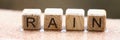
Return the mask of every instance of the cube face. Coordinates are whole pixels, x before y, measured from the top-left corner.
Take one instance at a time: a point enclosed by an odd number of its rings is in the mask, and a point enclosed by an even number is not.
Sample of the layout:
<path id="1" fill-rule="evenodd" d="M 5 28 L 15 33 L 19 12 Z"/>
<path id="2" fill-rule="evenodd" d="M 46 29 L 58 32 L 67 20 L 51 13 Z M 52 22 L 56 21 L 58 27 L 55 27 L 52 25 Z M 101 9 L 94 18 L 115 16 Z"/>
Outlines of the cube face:
<path id="1" fill-rule="evenodd" d="M 23 15 L 22 17 L 23 23 L 22 21 L 23 27 L 23 29 L 30 30 L 35 29 L 37 29 L 35 30 L 40 29 L 40 16 L 38 15 Z"/>
<path id="2" fill-rule="evenodd" d="M 83 16 L 73 15 L 66 15 L 66 29 L 69 30 L 78 30 L 79 31 L 80 30 L 84 30 L 84 17 Z"/>
<path id="3" fill-rule="evenodd" d="M 61 15 L 45 15 L 44 22 L 44 29 L 47 30 L 61 30 L 62 28 L 62 19 Z"/>
<path id="4" fill-rule="evenodd" d="M 106 26 L 106 16 L 88 16 L 88 30 L 91 31 L 104 31 Z"/>

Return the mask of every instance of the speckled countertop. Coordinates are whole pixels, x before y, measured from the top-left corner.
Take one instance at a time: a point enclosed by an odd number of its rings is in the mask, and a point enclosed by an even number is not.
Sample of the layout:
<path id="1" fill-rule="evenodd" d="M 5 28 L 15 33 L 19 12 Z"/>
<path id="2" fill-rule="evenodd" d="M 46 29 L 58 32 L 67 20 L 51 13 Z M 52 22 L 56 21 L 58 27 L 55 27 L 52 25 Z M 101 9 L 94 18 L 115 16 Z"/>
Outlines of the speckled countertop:
<path id="1" fill-rule="evenodd" d="M 84 30 L 86 31 L 69 31 L 65 32 L 57 31 L 46 31 L 42 32 L 38 30 L 39 31 L 26 31 L 22 30 L 21 19 L 21 11 L 10 10 L 0 9 L 0 40 L 120 40 L 120 19 L 111 19 L 107 18 L 107 23 L 105 32 L 91 32 Z"/>

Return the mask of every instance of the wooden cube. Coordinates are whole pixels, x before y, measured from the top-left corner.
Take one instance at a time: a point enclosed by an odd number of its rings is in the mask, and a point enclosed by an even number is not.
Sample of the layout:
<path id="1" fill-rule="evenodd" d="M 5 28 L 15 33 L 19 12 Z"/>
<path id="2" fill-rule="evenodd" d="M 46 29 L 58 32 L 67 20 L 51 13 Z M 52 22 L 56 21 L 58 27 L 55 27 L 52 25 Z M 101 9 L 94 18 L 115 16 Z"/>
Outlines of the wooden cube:
<path id="1" fill-rule="evenodd" d="M 44 18 L 45 16 L 44 21 L 44 29 L 47 30 L 61 30 L 62 28 L 62 20 L 63 10 L 60 8 L 48 8 L 46 9 L 45 10 L 45 14 Z"/>
<path id="2" fill-rule="evenodd" d="M 104 31 L 106 27 L 106 11 L 102 9 L 90 9 L 88 12 L 88 30 L 91 31 Z"/>
<path id="3" fill-rule="evenodd" d="M 41 10 L 39 9 L 25 9 L 23 10 L 22 21 L 23 29 L 28 30 L 36 30 L 40 29 L 40 16 Z"/>
<path id="4" fill-rule="evenodd" d="M 66 30 L 75 31 L 73 30 L 79 31 L 84 30 L 84 10 L 82 9 L 67 9 L 66 12 Z"/>

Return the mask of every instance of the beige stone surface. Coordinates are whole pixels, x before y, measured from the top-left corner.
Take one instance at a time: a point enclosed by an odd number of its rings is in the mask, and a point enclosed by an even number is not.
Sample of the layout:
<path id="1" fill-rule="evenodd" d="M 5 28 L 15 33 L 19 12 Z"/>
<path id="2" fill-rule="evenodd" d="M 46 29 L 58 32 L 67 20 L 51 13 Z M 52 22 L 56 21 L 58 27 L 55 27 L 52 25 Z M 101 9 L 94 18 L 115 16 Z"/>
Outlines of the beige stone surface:
<path id="1" fill-rule="evenodd" d="M 83 16 L 73 15 L 66 15 L 66 30 L 70 30 L 73 31 L 71 30 L 76 31 L 74 30 L 81 31 L 79 30 L 83 31 L 84 29 L 84 17 Z"/>
<path id="2" fill-rule="evenodd" d="M 62 30 L 62 16 L 60 15 L 45 15 L 44 22 L 44 29 L 47 30 Z M 56 25 L 55 26 L 55 24 L 56 24 Z"/>
<path id="3" fill-rule="evenodd" d="M 21 15 L 22 11 L 18 11 L 10 10 L 0 9 L 0 40 L 119 40 L 120 38 L 120 19 L 113 19 L 107 18 L 106 23 L 106 30 L 103 32 L 91 32 L 84 30 L 86 31 L 69 31 L 68 33 L 68 31 L 64 33 L 63 33 L 59 31 L 47 31 L 43 32 L 37 31 L 27 31 L 21 30 L 22 28 L 22 19 L 21 21 L 22 13 Z"/>
<path id="4" fill-rule="evenodd" d="M 104 31 L 106 27 L 106 16 L 88 16 L 88 27 L 87 28 L 89 31 Z M 96 21 L 93 21 L 93 17 Z M 102 25 L 99 27 L 99 25 L 98 24 Z M 101 21 L 100 20 L 101 19 Z M 93 22 L 95 22 L 93 23 Z M 97 21 L 97 22 L 96 22 Z M 97 24 L 98 23 L 98 24 Z M 101 24 L 100 23 L 101 23 Z"/>

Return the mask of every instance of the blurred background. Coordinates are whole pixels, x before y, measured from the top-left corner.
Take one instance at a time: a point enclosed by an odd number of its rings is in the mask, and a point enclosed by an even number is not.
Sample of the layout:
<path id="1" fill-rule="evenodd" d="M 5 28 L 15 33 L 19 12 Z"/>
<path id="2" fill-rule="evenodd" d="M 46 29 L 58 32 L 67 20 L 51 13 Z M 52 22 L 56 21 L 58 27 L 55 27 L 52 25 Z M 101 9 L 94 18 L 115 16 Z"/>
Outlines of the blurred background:
<path id="1" fill-rule="evenodd" d="M 64 12 L 66 12 L 64 11 L 68 8 L 81 8 L 85 9 L 85 10 L 87 14 L 88 9 L 105 9 L 107 12 L 107 17 L 110 18 L 120 18 L 120 10 L 119 12 L 120 8 L 120 0 L 0 0 L 0 9 L 8 9 L 12 10 L 10 9 L 15 10 L 23 10 L 25 8 L 38 8 L 42 9 L 42 12 L 44 12 L 44 9 L 47 8 L 63 8 Z"/>

